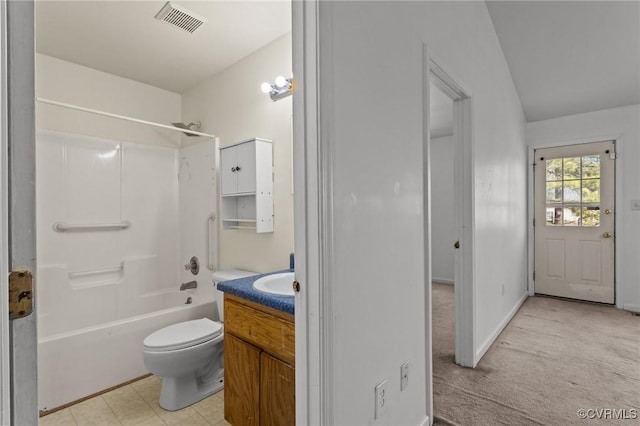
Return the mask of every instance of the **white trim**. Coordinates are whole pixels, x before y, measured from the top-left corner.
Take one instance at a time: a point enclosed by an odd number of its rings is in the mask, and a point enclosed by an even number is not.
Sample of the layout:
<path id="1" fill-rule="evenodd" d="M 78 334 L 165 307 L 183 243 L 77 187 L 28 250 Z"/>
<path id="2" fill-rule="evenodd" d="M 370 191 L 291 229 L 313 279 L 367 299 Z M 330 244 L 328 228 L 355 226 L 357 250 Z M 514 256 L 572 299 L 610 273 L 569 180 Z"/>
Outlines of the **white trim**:
<path id="1" fill-rule="evenodd" d="M 8 240 L 8 192 L 9 187 L 8 178 L 8 127 L 7 114 L 8 110 L 7 97 L 7 40 L 6 1 L 1 1 L 0 6 L 0 292 L 1 296 L 0 311 L 0 368 L 0 425 L 11 424 L 11 406 L 10 373 L 9 355 L 11 350 L 9 336 L 8 291 L 8 278 L 9 272 L 8 251 L 9 247 Z"/>
<path id="2" fill-rule="evenodd" d="M 534 175 L 535 149 L 529 146 L 527 149 L 527 229 L 527 288 L 529 296 L 535 295 L 534 281 L 535 259 L 535 227 L 533 226 L 533 222 L 535 215 L 534 186 Z"/>
<path id="3" fill-rule="evenodd" d="M 449 285 L 454 285 L 454 280 L 441 278 L 435 277 L 432 278 L 432 283 L 444 284 Z"/>
<path id="4" fill-rule="evenodd" d="M 433 417 L 433 355 L 432 342 L 433 338 L 432 313 L 432 286 L 431 265 L 432 261 L 431 246 L 431 182 L 430 151 L 431 145 L 430 130 L 431 88 L 430 90 L 431 72 L 430 56 L 427 45 L 423 43 L 423 121 L 423 209 L 424 231 L 423 241 L 424 245 L 424 301 L 425 341 L 425 363 L 426 417 Z"/>
<path id="5" fill-rule="evenodd" d="M 471 367 L 475 366 L 474 348 L 475 344 L 475 327 L 474 248 L 473 133 L 473 103 L 470 93 L 450 71 L 436 58 L 431 54 L 427 45 L 423 42 L 423 102 L 424 174 L 423 183 L 424 187 L 425 271 L 425 286 L 426 364 L 425 368 L 427 397 L 426 406 L 427 415 L 433 418 L 432 319 L 432 285 L 431 264 L 432 260 L 431 239 L 431 175 L 430 100 L 430 81 L 454 101 L 453 106 L 454 182 L 454 199 L 455 223 L 461 247 L 457 252 L 454 276 L 454 282 L 459 283 L 454 288 L 455 320 L 455 359 L 458 364 Z"/>
<path id="6" fill-rule="evenodd" d="M 474 251 L 474 196 L 473 127 L 473 102 L 470 90 L 438 59 L 429 53 L 427 46 L 423 45 L 424 52 L 429 71 L 430 80 L 453 100 L 454 117 L 453 122 L 454 166 L 454 203 L 455 221 L 460 247 L 457 254 L 454 276 L 454 281 L 460 284 L 454 287 L 455 320 L 455 360 L 459 365 L 471 367 L 475 366 L 475 289 L 474 280 L 475 274 Z M 426 254 L 431 258 L 430 244 Z M 432 222 L 429 209 L 428 223 Z"/>
<path id="7" fill-rule="evenodd" d="M 624 218 L 623 213 L 626 207 L 624 203 L 623 170 L 624 154 L 623 156 L 624 138 L 623 134 L 608 134 L 572 139 L 551 140 L 536 146 L 528 145 L 528 173 L 531 177 L 527 183 L 528 199 L 528 206 L 527 211 L 529 250 L 528 254 L 529 274 L 528 290 L 530 295 L 535 295 L 535 285 L 533 276 L 535 233 L 532 225 L 534 216 L 534 201 L 533 163 L 535 159 L 535 150 L 554 147 L 559 147 L 609 141 L 614 141 L 616 150 L 615 171 L 615 252 L 614 256 L 615 268 L 615 308 L 627 310 L 624 301 L 624 286 L 619 280 L 622 275 L 622 266 L 619 260 L 625 238 L 623 222 Z"/>
<path id="8" fill-rule="evenodd" d="M 418 425 L 419 426 L 428 426 L 432 423 L 430 423 L 430 418 L 429 416 L 425 416 L 420 422 Z"/>
<path id="9" fill-rule="evenodd" d="M 319 284 L 324 281 L 329 286 L 332 280 L 326 280 L 328 264 L 323 256 L 330 241 L 324 239 L 328 236 L 324 227 L 327 215 L 327 207 L 324 202 L 327 189 L 321 176 L 328 166 L 321 163 L 324 157 L 321 151 L 321 126 L 319 114 L 319 39 L 318 34 L 319 2 L 315 0 L 302 2 L 292 1 L 292 30 L 293 74 L 296 81 L 296 89 L 293 95 L 293 156 L 295 269 L 296 279 L 302 286 L 295 299 L 296 357 L 296 424 L 307 425 L 332 424 L 331 401 L 332 377 L 330 373 L 331 354 L 327 352 L 332 340 L 331 330 L 327 315 L 331 308 L 328 288 Z"/>
<path id="10" fill-rule="evenodd" d="M 474 351 L 476 346 L 475 307 L 476 302 L 475 287 L 475 204 L 474 178 L 473 107 L 473 98 L 468 98 L 454 102 L 454 142 L 458 153 L 456 157 L 458 171 L 456 179 L 463 179 L 458 185 L 458 198 L 456 209 L 461 214 L 458 220 L 459 238 L 461 246 L 459 250 L 459 260 L 454 281 L 460 283 L 454 287 L 456 326 L 455 340 L 455 361 L 460 365 L 468 367 L 475 367 L 477 361 L 474 357 Z"/>
<path id="11" fill-rule="evenodd" d="M 501 321 L 493 332 L 489 336 L 478 350 L 476 353 L 476 365 L 485 354 L 490 348 L 493 343 L 515 315 L 516 315 L 522 305 L 527 299 L 529 296 L 527 291 L 521 297 L 516 304 L 505 318 Z"/>

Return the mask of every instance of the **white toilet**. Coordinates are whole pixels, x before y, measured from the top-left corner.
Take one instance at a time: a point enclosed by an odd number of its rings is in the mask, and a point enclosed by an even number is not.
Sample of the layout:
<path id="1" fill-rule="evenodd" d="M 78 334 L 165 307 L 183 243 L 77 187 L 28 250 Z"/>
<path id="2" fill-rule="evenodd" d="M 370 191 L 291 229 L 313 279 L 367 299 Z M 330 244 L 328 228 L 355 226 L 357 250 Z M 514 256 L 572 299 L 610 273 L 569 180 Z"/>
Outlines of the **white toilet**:
<path id="1" fill-rule="evenodd" d="M 159 405 L 166 410 L 173 411 L 186 407 L 199 401 L 223 388 L 223 328 L 221 323 L 223 319 L 223 293 L 216 290 L 214 295 L 220 323 L 206 318 L 187 321 L 171 325 L 152 333 L 143 340 L 143 355 L 144 363 L 148 371 L 163 379 Z M 249 276 L 257 273 L 241 270 L 221 270 L 213 274 L 214 287 L 219 282 Z"/>

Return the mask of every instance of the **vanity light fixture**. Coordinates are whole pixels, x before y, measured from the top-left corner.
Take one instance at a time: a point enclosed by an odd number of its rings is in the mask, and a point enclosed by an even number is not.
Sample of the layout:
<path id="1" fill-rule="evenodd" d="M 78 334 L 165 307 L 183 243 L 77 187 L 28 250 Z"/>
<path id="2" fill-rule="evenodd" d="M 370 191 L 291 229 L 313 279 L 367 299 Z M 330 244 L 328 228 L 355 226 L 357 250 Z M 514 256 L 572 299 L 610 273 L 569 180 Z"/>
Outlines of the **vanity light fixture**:
<path id="1" fill-rule="evenodd" d="M 266 82 L 262 83 L 261 87 L 261 91 L 266 94 L 268 93 L 274 102 L 290 95 L 293 93 L 293 78 L 286 78 L 282 76 L 277 76 L 273 84 Z"/>

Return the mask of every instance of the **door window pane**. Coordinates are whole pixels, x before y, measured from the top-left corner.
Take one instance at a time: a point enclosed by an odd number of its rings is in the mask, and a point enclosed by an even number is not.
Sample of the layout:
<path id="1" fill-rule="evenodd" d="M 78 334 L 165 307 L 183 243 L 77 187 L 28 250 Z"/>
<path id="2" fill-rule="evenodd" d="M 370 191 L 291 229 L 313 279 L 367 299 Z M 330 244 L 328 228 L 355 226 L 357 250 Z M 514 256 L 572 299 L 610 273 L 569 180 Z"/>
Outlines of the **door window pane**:
<path id="1" fill-rule="evenodd" d="M 599 207 L 583 207 L 582 216 L 582 226 L 587 226 L 592 227 L 600 225 L 600 211 Z"/>
<path id="2" fill-rule="evenodd" d="M 582 181 L 582 203 L 596 203 L 600 202 L 600 179 L 589 179 Z"/>
<path id="3" fill-rule="evenodd" d="M 557 182 L 546 182 L 546 203 L 562 203 L 562 180 Z"/>
<path id="4" fill-rule="evenodd" d="M 549 225 L 562 225 L 562 207 L 547 207 L 546 210 L 546 224 Z"/>
<path id="5" fill-rule="evenodd" d="M 582 179 L 595 178 L 600 178 L 600 155 L 592 155 L 590 156 L 582 156 Z"/>
<path id="6" fill-rule="evenodd" d="M 581 157 L 572 157 L 570 158 L 563 158 L 563 179 L 567 180 L 568 179 L 581 179 Z"/>
<path id="7" fill-rule="evenodd" d="M 580 203 L 581 196 L 580 193 L 580 180 L 573 180 L 571 181 L 564 181 L 564 192 L 563 190 L 564 200 L 562 200 L 566 203 Z"/>
<path id="8" fill-rule="evenodd" d="M 562 180 L 562 159 L 552 159 L 546 161 L 546 180 L 551 181 Z"/>
<path id="9" fill-rule="evenodd" d="M 564 220 L 563 222 L 564 226 L 581 226 L 581 215 L 582 209 L 579 207 L 565 207 L 563 212 Z"/>
<path id="10" fill-rule="evenodd" d="M 595 154 L 578 157 L 571 157 L 548 159 L 545 163 L 546 185 L 546 226 L 587 226 L 591 227 L 600 225 L 600 168 L 600 155 Z"/>

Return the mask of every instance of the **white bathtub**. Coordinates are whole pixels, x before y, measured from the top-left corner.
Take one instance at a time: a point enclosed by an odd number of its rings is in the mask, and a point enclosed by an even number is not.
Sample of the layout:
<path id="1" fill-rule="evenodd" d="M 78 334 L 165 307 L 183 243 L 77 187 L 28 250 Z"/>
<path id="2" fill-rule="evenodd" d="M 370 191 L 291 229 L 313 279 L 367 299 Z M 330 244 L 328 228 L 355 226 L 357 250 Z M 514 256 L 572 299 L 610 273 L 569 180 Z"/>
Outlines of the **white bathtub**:
<path id="1" fill-rule="evenodd" d="M 38 341 L 39 387 L 39 410 L 49 410 L 117 385 L 148 373 L 143 363 L 142 350 L 142 342 L 147 335 L 156 330 L 171 324 L 187 320 L 206 317 L 212 319 L 217 316 L 213 298 L 207 297 L 207 301 L 199 300 L 200 296 L 190 291 L 172 291 L 146 295 L 137 300 L 146 298 L 147 308 L 165 305 L 166 308 L 149 313 L 55 334 L 41 333 Z M 193 304 L 185 304 L 187 297 L 192 297 Z"/>

